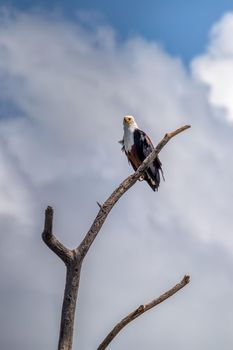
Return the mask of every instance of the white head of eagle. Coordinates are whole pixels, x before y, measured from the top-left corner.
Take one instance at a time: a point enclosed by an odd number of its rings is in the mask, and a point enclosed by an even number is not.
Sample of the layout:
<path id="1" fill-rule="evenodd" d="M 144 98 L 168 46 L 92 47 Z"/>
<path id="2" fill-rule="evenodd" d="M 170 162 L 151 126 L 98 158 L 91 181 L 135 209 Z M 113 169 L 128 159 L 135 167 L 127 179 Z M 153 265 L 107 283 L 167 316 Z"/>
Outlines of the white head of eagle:
<path id="1" fill-rule="evenodd" d="M 123 145 L 122 150 L 126 155 L 130 164 L 136 172 L 137 169 L 148 155 L 153 151 L 154 147 L 152 142 L 148 136 L 144 131 L 140 130 L 133 116 L 128 115 L 123 118 L 123 127 L 124 129 L 123 140 L 119 142 Z M 143 180 L 145 180 L 154 191 L 158 189 L 160 182 L 160 171 L 163 177 L 162 164 L 157 156 L 154 161 L 146 171 L 143 176 Z"/>

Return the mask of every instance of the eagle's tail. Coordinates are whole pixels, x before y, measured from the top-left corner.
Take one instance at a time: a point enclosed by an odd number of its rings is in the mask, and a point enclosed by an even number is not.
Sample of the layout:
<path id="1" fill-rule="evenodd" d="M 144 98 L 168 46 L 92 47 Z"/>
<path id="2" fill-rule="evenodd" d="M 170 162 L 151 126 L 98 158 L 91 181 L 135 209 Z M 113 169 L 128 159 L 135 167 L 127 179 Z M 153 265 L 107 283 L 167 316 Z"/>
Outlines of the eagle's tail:
<path id="1" fill-rule="evenodd" d="M 158 190 L 158 188 L 160 184 L 160 171 L 164 181 L 165 181 L 163 172 L 162 168 L 162 164 L 158 157 L 157 157 L 153 163 L 148 169 L 145 173 L 144 180 L 147 181 L 147 182 L 152 189 L 154 191 Z"/>

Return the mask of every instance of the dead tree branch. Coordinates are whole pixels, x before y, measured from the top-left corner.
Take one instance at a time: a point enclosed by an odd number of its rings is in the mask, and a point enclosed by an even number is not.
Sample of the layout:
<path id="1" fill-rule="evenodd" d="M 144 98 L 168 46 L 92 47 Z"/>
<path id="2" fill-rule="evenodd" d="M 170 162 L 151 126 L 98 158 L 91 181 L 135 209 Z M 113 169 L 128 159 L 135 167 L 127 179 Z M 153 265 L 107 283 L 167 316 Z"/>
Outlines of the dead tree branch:
<path id="1" fill-rule="evenodd" d="M 113 207 L 123 194 L 132 187 L 150 165 L 170 139 L 189 128 L 191 126 L 187 125 L 182 127 L 181 127 L 172 132 L 165 134 L 164 138 L 161 140 L 153 151 L 143 162 L 136 172 L 128 177 L 121 183 L 100 208 L 100 209 L 91 227 L 87 233 L 85 237 L 78 247 L 76 248 L 76 252 L 80 252 L 82 260 L 83 259 L 100 230 L 109 213 Z"/>
<path id="2" fill-rule="evenodd" d="M 67 248 L 61 243 L 59 241 L 53 234 L 52 230 L 53 224 L 53 211 L 52 207 L 48 206 L 45 212 L 45 219 L 44 230 L 42 234 L 42 236 L 43 240 L 48 247 L 67 265 L 68 264 L 73 260 L 73 252 L 69 249 Z"/>
<path id="3" fill-rule="evenodd" d="M 66 274 L 66 282 L 62 310 L 60 330 L 58 350 L 71 350 L 72 348 L 73 330 L 76 305 L 82 262 L 90 247 L 98 234 L 108 215 L 115 204 L 127 190 L 131 188 L 142 175 L 150 165 L 170 139 L 189 128 L 191 127 L 188 124 L 172 132 L 166 134 L 153 151 L 144 161 L 135 173 L 126 178 L 116 189 L 104 203 L 103 205 L 97 203 L 100 208 L 98 213 L 93 223 L 80 244 L 76 249 L 71 250 L 64 246 L 55 236 L 52 229 L 53 225 L 53 210 L 49 205 L 45 212 L 45 220 L 44 229 L 42 236 L 44 242 L 65 264 L 67 269 Z"/>
<path id="4" fill-rule="evenodd" d="M 188 284 L 190 280 L 190 276 L 184 276 L 184 277 L 181 282 L 177 284 L 172 288 L 157 298 L 153 300 L 147 304 L 143 305 L 141 305 L 136 309 L 121 320 L 109 333 L 97 349 L 98 350 L 103 350 L 107 348 L 107 347 L 117 335 L 124 327 L 135 319 L 140 316 L 147 311 L 161 303 L 176 293 L 181 289 Z"/>

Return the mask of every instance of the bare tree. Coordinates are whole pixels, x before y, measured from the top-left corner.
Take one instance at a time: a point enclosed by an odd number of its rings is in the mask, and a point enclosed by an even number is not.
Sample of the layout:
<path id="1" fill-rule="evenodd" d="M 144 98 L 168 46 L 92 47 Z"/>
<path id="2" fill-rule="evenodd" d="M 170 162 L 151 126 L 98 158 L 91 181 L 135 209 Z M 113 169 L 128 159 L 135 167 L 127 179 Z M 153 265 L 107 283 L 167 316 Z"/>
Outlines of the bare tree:
<path id="1" fill-rule="evenodd" d="M 132 187 L 143 174 L 169 140 L 190 127 L 188 124 L 172 132 L 166 134 L 153 151 L 144 161 L 135 173 L 126 178 L 114 191 L 106 201 L 102 205 L 98 203 L 100 209 L 89 230 L 78 247 L 72 250 L 66 247 L 57 239 L 53 233 L 53 211 L 52 207 L 48 206 L 45 212 L 45 222 L 42 237 L 47 246 L 66 264 L 66 282 L 62 310 L 59 339 L 58 350 L 71 350 L 72 346 L 74 323 L 76 304 L 82 263 L 89 249 L 100 230 L 112 208 L 125 192 Z M 156 299 L 145 305 L 140 306 L 118 323 L 99 346 L 97 350 L 102 350 L 106 348 L 113 339 L 120 331 L 124 327 L 130 322 L 148 310 L 162 302 L 174 294 L 189 282 L 189 276 L 185 276 L 182 281 Z"/>

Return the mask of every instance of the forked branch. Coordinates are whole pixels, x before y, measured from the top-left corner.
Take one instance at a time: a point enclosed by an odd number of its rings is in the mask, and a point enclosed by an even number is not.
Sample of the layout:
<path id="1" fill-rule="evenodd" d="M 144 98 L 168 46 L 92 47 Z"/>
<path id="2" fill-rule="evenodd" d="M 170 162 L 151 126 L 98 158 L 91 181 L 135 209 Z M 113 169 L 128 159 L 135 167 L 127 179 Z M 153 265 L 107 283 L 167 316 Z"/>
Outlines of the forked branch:
<path id="1" fill-rule="evenodd" d="M 136 309 L 121 320 L 109 333 L 97 349 L 98 350 L 103 350 L 107 348 L 107 347 L 117 335 L 124 327 L 135 319 L 140 316 L 147 311 L 161 303 L 176 293 L 190 282 L 190 277 L 185 275 L 181 282 L 177 284 L 172 288 L 157 298 L 153 300 L 147 304 L 143 305 L 141 305 Z"/>

